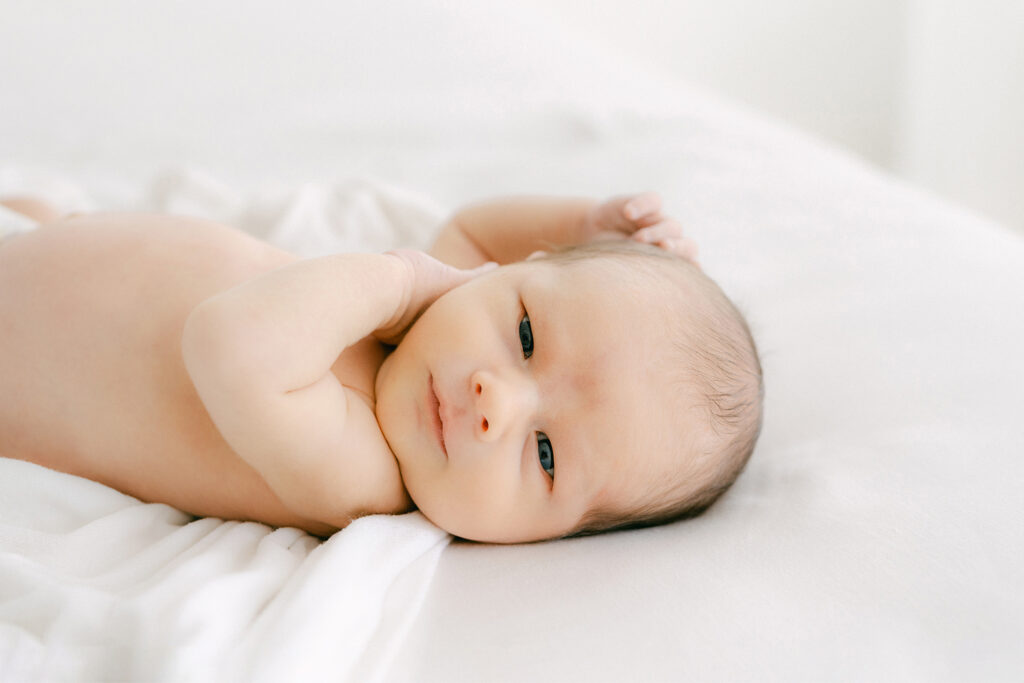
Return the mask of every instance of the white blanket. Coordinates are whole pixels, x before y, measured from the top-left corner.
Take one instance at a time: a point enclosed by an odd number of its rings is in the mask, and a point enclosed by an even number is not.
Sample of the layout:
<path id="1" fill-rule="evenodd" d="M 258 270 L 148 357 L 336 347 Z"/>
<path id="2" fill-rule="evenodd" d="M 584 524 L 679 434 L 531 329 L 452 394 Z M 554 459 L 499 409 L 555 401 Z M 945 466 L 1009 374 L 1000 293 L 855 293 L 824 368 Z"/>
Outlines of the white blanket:
<path id="1" fill-rule="evenodd" d="M 165 505 L 142 503 L 102 485 L 16 460 L 0 458 L 0 681 L 57 680 L 217 680 L 222 681 L 373 680 L 384 672 L 417 612 L 448 536 L 418 513 L 362 518 L 323 543 L 296 529 L 273 529 L 261 524 L 192 518 Z M 200 173 L 169 172 L 153 182 L 140 207 L 225 219 L 305 256 L 339 250 L 376 249 L 423 242 L 442 215 L 435 207 L 410 193 L 364 179 L 302 187 L 294 191 L 264 194 L 256 201 L 237 196 Z M 0 192 L 45 192 L 48 185 L 8 169 Z"/>

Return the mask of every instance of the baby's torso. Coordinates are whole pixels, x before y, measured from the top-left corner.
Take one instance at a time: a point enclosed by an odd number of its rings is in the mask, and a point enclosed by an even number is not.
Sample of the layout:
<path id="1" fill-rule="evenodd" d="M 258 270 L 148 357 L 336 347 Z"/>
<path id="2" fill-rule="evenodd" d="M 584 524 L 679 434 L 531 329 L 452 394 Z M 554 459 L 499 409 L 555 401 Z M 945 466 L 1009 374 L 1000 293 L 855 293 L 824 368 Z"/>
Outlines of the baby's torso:
<path id="1" fill-rule="evenodd" d="M 112 214 L 73 218 L 3 242 L 0 252 L 0 456 L 24 459 L 104 483 L 147 501 L 164 502 L 194 514 L 261 521 L 276 525 L 295 525 L 318 531 L 317 525 L 298 518 L 284 508 L 255 470 L 233 453 L 214 426 L 193 387 L 181 358 L 181 334 L 186 317 L 200 301 L 264 272 L 294 261 L 296 257 L 227 227 L 199 220 L 165 216 Z M 386 352 L 376 340 L 366 339 L 341 354 L 331 371 L 373 408 L 374 379 Z M 389 452 L 367 457 L 392 457 Z"/>

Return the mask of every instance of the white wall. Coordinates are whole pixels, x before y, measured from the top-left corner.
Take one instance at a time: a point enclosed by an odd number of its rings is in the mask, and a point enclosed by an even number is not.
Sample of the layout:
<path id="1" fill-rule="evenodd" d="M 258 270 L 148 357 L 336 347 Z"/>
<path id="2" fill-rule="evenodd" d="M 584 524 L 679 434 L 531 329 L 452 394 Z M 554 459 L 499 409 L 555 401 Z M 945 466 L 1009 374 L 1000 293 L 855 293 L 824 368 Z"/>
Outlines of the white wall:
<path id="1" fill-rule="evenodd" d="M 986 0 L 972 4 L 958 0 L 910 0 L 907 45 L 907 86 L 902 104 L 898 143 L 892 165 L 896 170 L 963 203 L 979 209 L 1024 230 L 1024 3 L 1020 0 Z"/>
<path id="2" fill-rule="evenodd" d="M 1024 0 L 852 0 L 828 2 L 817 0 L 632 0 L 547 0 L 542 4 L 555 20 L 565 22 L 594 39 L 617 48 L 625 57 L 705 87 L 851 149 L 868 160 L 1024 231 L 1024 65 Z"/>

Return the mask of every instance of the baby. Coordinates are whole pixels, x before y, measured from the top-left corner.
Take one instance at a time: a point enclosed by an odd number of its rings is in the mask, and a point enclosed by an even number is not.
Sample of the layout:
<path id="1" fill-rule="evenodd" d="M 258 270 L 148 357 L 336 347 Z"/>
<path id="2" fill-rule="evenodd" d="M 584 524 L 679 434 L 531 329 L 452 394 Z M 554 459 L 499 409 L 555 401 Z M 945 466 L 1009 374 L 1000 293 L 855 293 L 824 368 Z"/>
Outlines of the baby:
<path id="1" fill-rule="evenodd" d="M 234 229 L 198 219 L 155 215 L 99 214 L 59 218 L 44 204 L 22 200 L 5 202 L 8 208 L 39 219 L 43 227 L 0 241 L 0 396 L 0 453 L 101 482 L 146 501 L 166 503 L 193 514 L 295 526 L 325 537 L 361 515 L 419 510 L 434 523 L 460 538 L 499 543 L 526 542 L 671 521 L 701 513 L 732 484 L 751 454 L 761 426 L 763 387 L 755 344 L 741 315 L 696 263 L 696 248 L 676 222 L 662 215 L 659 195 L 648 193 L 604 201 L 528 198 L 496 200 L 463 208 L 443 227 L 429 254 L 407 250 L 378 254 L 339 254 L 303 260 Z"/>

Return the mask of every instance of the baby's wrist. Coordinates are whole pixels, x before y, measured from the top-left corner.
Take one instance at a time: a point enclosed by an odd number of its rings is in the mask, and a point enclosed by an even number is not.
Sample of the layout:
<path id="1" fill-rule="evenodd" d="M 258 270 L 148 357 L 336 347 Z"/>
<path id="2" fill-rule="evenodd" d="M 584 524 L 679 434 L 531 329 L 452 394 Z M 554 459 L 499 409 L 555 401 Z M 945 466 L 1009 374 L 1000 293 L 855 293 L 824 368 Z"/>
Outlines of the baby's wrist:
<path id="1" fill-rule="evenodd" d="M 388 251 L 382 255 L 390 265 L 391 272 L 387 282 L 394 282 L 397 294 L 395 307 L 383 321 L 377 330 L 378 336 L 390 337 L 393 331 L 406 316 L 407 311 L 413 298 L 415 283 L 415 269 L 411 262 L 400 254 L 402 250 Z"/>
<path id="2" fill-rule="evenodd" d="M 577 224 L 577 236 L 576 243 L 585 243 L 594 239 L 600 231 L 599 211 L 602 203 L 596 200 L 592 200 L 583 206 Z"/>

